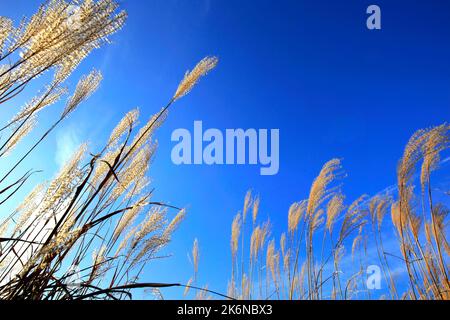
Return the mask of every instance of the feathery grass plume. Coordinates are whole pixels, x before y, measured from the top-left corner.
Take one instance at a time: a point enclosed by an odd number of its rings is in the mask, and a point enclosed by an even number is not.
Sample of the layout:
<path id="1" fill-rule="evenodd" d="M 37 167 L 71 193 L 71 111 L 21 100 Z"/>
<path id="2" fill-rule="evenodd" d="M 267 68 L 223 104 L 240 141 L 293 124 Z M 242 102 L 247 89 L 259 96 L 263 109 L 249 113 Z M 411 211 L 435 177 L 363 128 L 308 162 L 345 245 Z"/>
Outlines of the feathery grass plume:
<path id="1" fill-rule="evenodd" d="M 363 198 L 365 197 L 363 196 L 358 199 L 354 201 L 345 214 L 344 219 L 341 226 L 341 230 L 340 230 L 338 243 L 341 244 L 353 231 L 358 230 L 361 226 L 365 225 L 367 221 L 365 219 L 365 213 L 359 205 Z"/>
<path id="2" fill-rule="evenodd" d="M 361 234 L 357 234 L 359 235 L 355 237 L 352 244 L 352 254 L 351 252 L 352 257 L 352 261 L 354 261 L 355 254 L 357 249 L 360 247 L 362 240 L 362 236 Z"/>
<path id="3" fill-rule="evenodd" d="M 280 297 L 280 288 L 281 275 L 280 258 L 280 254 L 278 251 L 275 257 L 275 279 L 273 280 L 275 284 L 276 293 L 279 299 Z"/>
<path id="4" fill-rule="evenodd" d="M 9 67 L 10 66 L 2 64 L 4 65 L 0 65 L 0 75 L 3 75 L 1 76 L 0 77 L 0 88 L 6 88 L 9 84 L 10 75 L 8 73 Z M 0 58 L 1 60 L 1 56 Z M 0 92 L 1 94 L 1 90 Z"/>
<path id="5" fill-rule="evenodd" d="M 42 110 L 47 107 L 59 101 L 61 97 L 67 93 L 67 88 L 55 87 L 57 88 L 48 88 L 47 92 L 38 97 L 34 97 L 30 102 L 26 103 L 22 110 L 13 117 L 10 121 L 8 125 L 13 125 L 22 120 L 23 120 L 31 115 L 35 115 Z"/>
<path id="6" fill-rule="evenodd" d="M 107 247 L 103 244 L 99 250 L 95 249 L 92 255 L 93 265 L 93 267 L 91 273 L 91 279 L 95 279 L 101 274 L 102 266 L 104 263 L 106 259 L 106 255 Z"/>
<path id="7" fill-rule="evenodd" d="M 323 216 L 325 212 L 323 209 L 318 209 L 320 210 L 317 210 L 312 219 L 309 225 L 309 231 L 311 234 L 311 235 L 321 226 L 324 221 L 325 220 Z"/>
<path id="8" fill-rule="evenodd" d="M 268 273 L 270 270 L 270 273 L 272 277 L 273 282 L 275 283 L 277 282 L 276 271 L 276 257 L 275 246 L 275 242 L 272 238 L 272 240 L 270 240 L 268 246 L 267 245 L 266 260 L 266 266 Z"/>
<path id="9" fill-rule="evenodd" d="M 15 210 L 15 213 L 21 213 L 16 223 L 13 234 L 14 234 L 23 228 L 32 215 L 33 213 L 37 213 L 37 207 L 41 198 L 42 198 L 45 185 L 43 184 L 39 184 L 28 194 Z"/>
<path id="10" fill-rule="evenodd" d="M 326 163 L 321 170 L 318 177 L 314 181 L 311 188 L 306 211 L 309 219 L 313 219 L 313 217 L 316 211 L 325 200 L 329 197 L 329 193 L 327 189 L 330 183 L 332 183 L 337 176 L 337 172 L 341 167 L 341 163 L 339 159 L 333 159 Z"/>
<path id="11" fill-rule="evenodd" d="M 423 221 L 422 217 L 415 214 L 411 214 L 409 221 L 409 225 L 414 237 L 417 239 L 419 238 L 420 229 L 421 229 Z"/>
<path id="12" fill-rule="evenodd" d="M 185 298 L 188 295 L 190 288 L 193 283 L 193 278 L 190 278 L 187 283 L 185 287 L 185 289 L 183 295 Z"/>
<path id="13" fill-rule="evenodd" d="M 450 244 L 445 237 L 443 237 L 443 239 L 444 249 L 447 255 L 450 256 Z M 444 235 L 443 233 L 442 236 L 445 236 Z"/>
<path id="14" fill-rule="evenodd" d="M 245 222 L 247 213 L 249 208 L 250 208 L 252 201 L 252 195 L 250 190 L 248 191 L 247 192 L 244 201 L 244 203 L 242 213 L 242 217 L 244 222 Z"/>
<path id="15" fill-rule="evenodd" d="M 341 213 L 344 208 L 344 197 L 341 193 L 337 194 L 328 202 L 326 216 L 327 216 L 326 221 L 326 228 L 329 232 L 331 235 L 333 227 L 339 214 Z"/>
<path id="16" fill-rule="evenodd" d="M 262 230 L 260 242 L 260 246 L 259 250 L 260 252 L 263 248 L 265 244 L 267 239 L 271 234 L 271 225 L 270 220 L 268 220 L 262 224 Z"/>
<path id="17" fill-rule="evenodd" d="M 115 253 L 115 257 L 117 258 L 128 246 L 131 242 L 134 236 L 138 230 L 139 228 L 139 226 L 134 226 L 136 227 L 131 228 L 129 232 L 123 237 L 121 242 L 119 244 Z"/>
<path id="18" fill-rule="evenodd" d="M 99 86 L 102 79 L 101 73 L 95 70 L 87 75 L 82 77 L 78 83 L 74 93 L 67 103 L 62 115 L 62 119 L 68 115 L 76 109 L 78 105 L 85 101 L 90 96 L 96 91 Z"/>
<path id="19" fill-rule="evenodd" d="M 115 242 L 129 226 L 133 224 L 137 217 L 142 211 L 145 207 L 142 199 L 137 201 L 137 203 L 133 205 L 131 209 L 127 210 L 125 213 L 118 222 L 113 235 L 112 237 L 112 241 Z"/>
<path id="20" fill-rule="evenodd" d="M 378 226 L 380 229 L 384 218 L 388 211 L 390 205 L 392 201 L 392 199 L 388 197 L 384 197 L 379 203 L 376 210 L 376 214 Z"/>
<path id="21" fill-rule="evenodd" d="M 338 266 L 345 254 L 345 246 L 343 245 L 339 245 L 334 252 L 334 263 Z"/>
<path id="22" fill-rule="evenodd" d="M 4 237 L 8 231 L 10 222 L 7 219 L 6 221 L 2 221 L 0 224 L 0 238 Z M 0 247 L 1 249 L 1 245 Z"/>
<path id="23" fill-rule="evenodd" d="M 186 73 L 184 78 L 179 85 L 174 95 L 173 100 L 175 101 L 188 94 L 196 84 L 200 78 L 204 76 L 209 72 L 216 67 L 218 61 L 217 57 L 206 57 L 197 64 L 193 70 Z"/>
<path id="24" fill-rule="evenodd" d="M 403 222 L 400 218 L 400 209 L 399 202 L 393 202 L 391 206 L 391 219 L 392 223 L 396 229 L 398 233 L 399 236 L 402 237 L 402 222 Z"/>
<path id="25" fill-rule="evenodd" d="M 72 154 L 70 158 L 66 161 L 60 170 L 58 175 L 58 179 L 61 180 L 66 180 L 68 175 L 69 176 L 76 172 L 87 151 L 88 145 L 87 147 L 87 143 L 83 143 L 78 146 L 78 147 Z"/>
<path id="26" fill-rule="evenodd" d="M 2 156 L 8 156 L 14 149 L 19 143 L 22 140 L 33 130 L 36 125 L 37 121 L 35 117 L 32 117 L 19 128 L 11 137 L 8 142 L 4 145 L 3 150 L 0 154 L 0 158 Z"/>
<path id="27" fill-rule="evenodd" d="M 11 20 L 4 17 L 0 17 L 0 58 L 4 57 L 3 56 L 3 50 L 5 43 L 9 37 L 12 31 L 12 22 Z"/>
<path id="28" fill-rule="evenodd" d="M 141 193 L 145 190 L 147 186 L 149 186 L 151 181 L 149 177 L 146 176 L 142 177 L 139 174 L 137 181 L 134 181 L 134 185 L 132 189 L 131 187 L 130 189 L 126 195 L 125 194 L 124 200 L 128 200 L 132 198 L 134 196 Z"/>
<path id="29" fill-rule="evenodd" d="M 173 233 L 178 227 L 181 222 L 183 221 L 186 216 L 186 210 L 182 208 L 172 220 L 166 228 L 163 233 L 163 237 L 169 239 Z"/>
<path id="30" fill-rule="evenodd" d="M 242 214 L 238 213 L 233 220 L 232 224 L 231 233 L 231 239 L 230 243 L 233 260 L 235 260 L 237 251 L 238 249 L 239 241 L 239 237 L 241 230 L 241 215 Z"/>
<path id="31" fill-rule="evenodd" d="M 167 209 L 153 208 L 147 215 L 145 219 L 141 223 L 139 226 L 139 230 L 135 233 L 131 245 L 131 249 L 134 250 L 143 239 L 153 232 L 162 229 L 166 221 Z"/>
<path id="32" fill-rule="evenodd" d="M 179 212 L 165 228 L 160 234 L 159 231 L 163 229 L 163 225 L 167 222 L 165 220 L 167 209 L 156 209 L 153 213 L 149 215 L 149 218 L 142 223 L 140 229 L 137 233 L 131 245 L 131 250 L 129 255 L 131 255 L 135 249 L 141 248 L 134 258 L 131 264 L 132 267 L 140 263 L 144 263 L 150 259 L 154 258 L 155 253 L 167 244 L 170 240 L 171 236 L 176 229 L 185 217 L 185 210 L 183 209 L 179 211 Z M 145 237 L 149 237 L 144 241 L 143 241 Z"/>
<path id="33" fill-rule="evenodd" d="M 428 246 L 431 247 L 432 243 L 431 237 L 432 231 L 431 223 L 425 223 L 424 225 L 425 235 L 427 242 Z"/>
<path id="34" fill-rule="evenodd" d="M 250 282 L 248 277 L 247 274 L 244 273 L 242 277 L 241 285 L 243 289 L 242 295 L 242 299 L 245 300 L 251 299 L 250 298 L 250 290 L 251 290 L 250 286 Z"/>
<path id="35" fill-rule="evenodd" d="M 374 225 L 378 225 L 379 230 L 380 228 L 383 220 L 391 203 L 391 199 L 389 197 L 385 196 L 381 196 L 377 195 L 370 200 L 368 205 L 371 221 Z"/>
<path id="36" fill-rule="evenodd" d="M 139 117 L 139 109 L 137 108 L 128 112 L 121 120 L 117 125 L 112 132 L 108 141 L 107 144 L 109 148 L 115 147 L 115 146 L 123 135 L 128 131 L 133 129 L 133 128 L 137 121 Z"/>
<path id="37" fill-rule="evenodd" d="M 51 181 L 43 197 L 43 203 L 41 212 L 53 211 L 56 209 L 61 209 L 59 205 L 63 204 L 76 187 L 76 185 L 81 179 L 82 172 L 80 171 L 79 166 L 85 155 L 87 148 L 87 144 L 81 144 L 78 148 L 60 170 L 56 178 Z"/>
<path id="38" fill-rule="evenodd" d="M 288 248 L 283 255 L 283 267 L 285 271 L 289 271 L 290 269 L 291 254 L 291 250 L 292 249 Z"/>
<path id="39" fill-rule="evenodd" d="M 117 199 L 121 195 L 138 179 L 142 178 L 147 172 L 149 168 L 149 163 L 155 150 L 152 146 L 146 145 L 133 157 L 128 167 L 123 170 L 119 175 L 119 182 L 113 190 L 111 194 L 111 199 Z"/>
<path id="40" fill-rule="evenodd" d="M 307 203 L 306 201 L 300 201 L 302 202 L 297 202 L 292 204 L 289 209 L 288 214 L 288 231 L 290 235 L 294 234 L 298 228 L 300 220 L 301 220 L 302 216 L 306 209 Z"/>
<path id="41" fill-rule="evenodd" d="M 170 242 L 170 235 L 161 235 L 157 234 L 153 235 L 144 241 L 142 248 L 132 261 L 131 267 L 133 267 L 140 263 L 145 264 L 149 260 L 154 258 L 156 252 L 157 252 Z"/>
<path id="42" fill-rule="evenodd" d="M 305 261 L 302 265 L 300 272 L 298 276 L 298 286 L 300 289 L 300 296 L 304 296 L 304 286 L 306 273 L 307 265 L 307 261 Z"/>
<path id="43" fill-rule="evenodd" d="M 286 234 L 284 231 L 281 235 L 280 240 L 280 247 L 282 251 L 283 256 L 285 255 L 286 245 Z"/>
<path id="44" fill-rule="evenodd" d="M 261 226 L 258 225 L 253 229 L 250 240 L 250 259 L 252 260 L 256 260 L 261 241 L 261 235 L 263 231 L 262 230 Z"/>
<path id="45" fill-rule="evenodd" d="M 199 251 L 198 240 L 196 239 L 195 238 L 192 250 L 192 257 L 194 272 L 194 280 L 196 279 L 198 271 L 199 253 Z"/>
<path id="46" fill-rule="evenodd" d="M 423 194 L 424 192 L 426 184 L 429 180 L 431 172 L 437 168 L 439 164 L 440 160 L 440 152 L 448 148 L 449 146 L 449 137 L 450 125 L 444 124 L 430 130 L 422 147 L 423 156 L 423 160 L 420 178 L 422 190 Z"/>
<path id="47" fill-rule="evenodd" d="M 437 229 L 443 231 L 441 232 L 445 232 L 447 225 L 447 217 L 449 216 L 450 210 L 441 203 L 439 203 L 434 206 L 434 209 L 432 213 L 434 217 L 435 221 L 435 225 L 437 226 Z"/>
<path id="48" fill-rule="evenodd" d="M 257 216 L 259 211 L 260 201 L 260 197 L 258 196 L 254 199 L 253 203 L 252 214 L 252 218 L 253 226 L 256 222 Z"/>
<path id="49" fill-rule="evenodd" d="M 361 270 L 352 275 L 347 281 L 345 288 L 345 294 L 344 296 L 346 300 L 351 300 L 353 295 L 354 295 L 358 288 L 358 278 L 361 276 L 362 272 Z"/>
<path id="50" fill-rule="evenodd" d="M 139 151 L 142 146 L 146 144 L 152 144 L 153 133 L 160 127 L 167 117 L 167 110 L 152 116 L 146 124 L 141 128 L 133 139 L 133 140 L 128 147 L 128 155 L 132 156 Z M 156 141 L 153 145 L 157 145 Z"/>
<path id="51" fill-rule="evenodd" d="M 421 160 L 422 156 L 423 145 L 426 141 L 428 136 L 429 130 L 427 129 L 423 129 L 415 132 L 408 142 L 406 146 L 402 157 L 399 162 L 397 172 L 398 180 L 398 184 L 400 188 L 399 192 L 408 185 L 413 175 L 417 163 Z"/>
<path id="52" fill-rule="evenodd" d="M 438 250 L 441 250 L 441 247 L 445 247 L 448 246 L 446 237 L 448 226 L 448 218 L 450 210 L 440 203 L 437 203 L 433 208 L 432 215 L 433 219 L 432 220 L 432 234 L 438 247 Z M 443 274 L 446 274 L 445 265 L 444 261 L 440 259 L 441 266 Z"/>
<path id="53" fill-rule="evenodd" d="M 264 225 L 259 225 L 255 227 L 253 231 L 251 236 L 250 249 L 250 254 L 251 258 L 255 260 L 257 259 L 259 254 L 262 250 L 265 244 L 265 242 L 270 233 L 270 222 L 268 221 L 263 224 Z"/>
<path id="54" fill-rule="evenodd" d="M 367 201 L 368 196 L 365 194 L 362 195 L 351 203 L 347 210 L 349 212 L 354 212 L 360 209 L 362 209 L 361 208 L 365 202 L 366 199 Z"/>
<path id="55" fill-rule="evenodd" d="M 232 277 L 230 281 L 228 282 L 227 287 L 227 296 L 231 297 L 235 297 L 236 295 L 236 282 L 234 278 L 234 275 L 232 275 Z"/>

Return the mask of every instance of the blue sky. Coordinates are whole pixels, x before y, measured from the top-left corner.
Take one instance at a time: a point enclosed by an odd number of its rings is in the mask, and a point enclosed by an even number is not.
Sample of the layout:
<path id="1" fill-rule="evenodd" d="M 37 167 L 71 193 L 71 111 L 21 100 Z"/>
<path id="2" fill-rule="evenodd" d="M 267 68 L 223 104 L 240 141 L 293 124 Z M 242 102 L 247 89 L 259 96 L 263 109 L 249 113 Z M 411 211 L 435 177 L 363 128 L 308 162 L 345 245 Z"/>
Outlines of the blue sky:
<path id="1" fill-rule="evenodd" d="M 224 292 L 230 269 L 229 238 L 232 218 L 241 207 L 245 193 L 250 187 L 261 196 L 261 216 L 271 218 L 275 235 L 285 229 L 287 210 L 292 202 L 306 198 L 312 181 L 324 163 L 334 157 L 342 158 L 347 175 L 344 188 L 348 203 L 364 193 L 373 195 L 395 183 L 396 164 L 409 137 L 417 129 L 440 124 L 450 119 L 450 9 L 450 4 L 443 1 L 321 1 L 155 0 L 148 1 L 126 0 L 120 2 L 129 15 L 125 28 L 114 37 L 114 44 L 97 51 L 85 61 L 68 81 L 74 85 L 80 75 L 95 67 L 101 70 L 105 78 L 99 91 L 72 116 L 52 137 L 54 145 L 36 155 L 27 164 L 46 171 L 42 175 L 51 176 L 72 145 L 88 140 L 92 148 L 99 147 L 126 111 L 139 105 L 143 120 L 158 111 L 173 94 L 185 71 L 206 55 L 217 55 L 220 60 L 219 66 L 186 97 L 174 106 L 166 123 L 158 133 L 159 147 L 151 172 L 156 199 L 188 207 L 188 216 L 168 250 L 176 255 L 164 261 L 157 261 L 147 269 L 145 276 L 148 281 L 187 281 L 192 273 L 187 256 L 195 237 L 199 239 L 201 253 L 199 282 Z M 174 166 L 170 160 L 172 130 L 179 128 L 192 128 L 194 120 L 202 120 L 205 128 L 280 128 L 280 170 L 277 176 L 259 176 L 259 166 Z M 1 0 L 1 15 L 17 18 L 36 10 L 36 2 L 21 0 Z M 382 9 L 382 30 L 370 31 L 366 28 L 366 7 L 374 3 Z M 1 110 L 2 119 L 15 112 Z M 48 113 L 41 123 L 50 122 L 53 115 Z M 31 88 L 23 97 L 33 96 Z"/>

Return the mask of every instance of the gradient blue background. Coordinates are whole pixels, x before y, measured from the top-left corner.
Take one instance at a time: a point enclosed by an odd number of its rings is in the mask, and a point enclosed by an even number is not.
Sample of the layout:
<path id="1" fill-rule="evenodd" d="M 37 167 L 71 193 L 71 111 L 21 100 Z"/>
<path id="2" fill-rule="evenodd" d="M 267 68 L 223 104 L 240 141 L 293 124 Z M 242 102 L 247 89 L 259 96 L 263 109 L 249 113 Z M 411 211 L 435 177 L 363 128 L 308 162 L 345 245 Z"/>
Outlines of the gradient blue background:
<path id="1" fill-rule="evenodd" d="M 276 237 L 286 226 L 287 209 L 291 203 L 307 197 L 311 182 L 325 162 L 334 157 L 342 158 L 347 174 L 344 188 L 348 203 L 364 193 L 373 195 L 396 182 L 396 164 L 409 137 L 417 129 L 440 124 L 450 119 L 450 3 L 445 1 L 296 1 L 180 0 L 148 1 L 128 0 L 120 3 L 130 16 L 125 28 L 113 38 L 113 44 L 95 52 L 70 79 L 71 85 L 92 67 L 100 68 L 105 78 L 100 90 L 85 104 L 51 137 L 53 145 L 37 154 L 26 164 L 46 171 L 42 175 L 51 177 L 57 167 L 55 156 L 58 140 L 65 136 L 69 141 L 89 141 L 92 149 L 101 146 L 124 113 L 137 105 L 141 108 L 143 121 L 160 109 L 173 94 L 185 71 L 206 55 L 216 55 L 221 59 L 218 68 L 199 84 L 194 91 L 175 105 L 166 123 L 158 133 L 159 147 L 151 172 L 156 189 L 155 199 L 188 208 L 188 219 L 181 227 L 168 251 L 176 255 L 171 258 L 157 261 L 147 268 L 144 279 L 149 281 L 187 282 L 193 271 L 187 257 L 195 237 L 199 238 L 200 254 L 199 284 L 208 283 L 210 288 L 224 292 L 230 272 L 229 236 L 232 218 L 241 207 L 245 193 L 250 187 L 261 196 L 261 217 L 270 216 Z M 177 128 L 192 128 L 194 120 L 202 120 L 205 128 L 280 128 L 280 170 L 277 176 L 259 176 L 259 166 L 176 166 L 171 163 L 171 132 Z M 38 1 L 0 0 L 0 14 L 18 19 L 22 14 L 30 14 L 36 10 Z M 366 27 L 366 8 L 371 4 L 380 5 L 382 12 L 382 31 L 369 31 Z M 42 128 L 55 116 L 47 112 L 41 122 Z M 182 290 L 166 290 L 168 297 L 179 296 Z M 4 120 L 9 110 L 0 113 Z M 24 97 L 35 93 L 29 89 Z"/>

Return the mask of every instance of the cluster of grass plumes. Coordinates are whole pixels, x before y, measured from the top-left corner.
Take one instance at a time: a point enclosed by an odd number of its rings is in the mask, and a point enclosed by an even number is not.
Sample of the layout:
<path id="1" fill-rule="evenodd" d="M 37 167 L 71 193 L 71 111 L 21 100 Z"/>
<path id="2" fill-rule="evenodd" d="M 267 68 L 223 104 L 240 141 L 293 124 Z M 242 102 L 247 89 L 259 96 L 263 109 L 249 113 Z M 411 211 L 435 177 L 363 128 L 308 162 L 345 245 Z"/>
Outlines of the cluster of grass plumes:
<path id="1" fill-rule="evenodd" d="M 122 27 L 126 19 L 126 12 L 117 12 L 118 6 L 113 0 L 101 0 L 97 1 L 85 0 L 80 0 L 68 2 L 63 0 L 48 0 L 29 20 L 23 19 L 18 27 L 14 27 L 12 21 L 6 18 L 0 18 L 0 62 L 5 63 L 0 66 L 0 103 L 10 100 L 23 90 L 29 82 L 51 69 L 55 70 L 54 79 L 48 89 L 48 95 L 52 94 L 80 63 L 95 49 L 108 42 L 110 36 Z M 32 110 L 43 108 L 38 102 L 29 106 L 28 113 Z"/>
<path id="2" fill-rule="evenodd" d="M 170 105 L 189 92 L 198 80 L 217 65 L 217 58 L 205 58 L 192 71 L 187 73 L 167 105 L 142 125 L 139 124 L 139 110 L 135 109 L 126 114 L 113 131 L 102 149 L 97 152 L 89 152 L 86 143 L 80 146 L 52 180 L 37 185 L 13 212 L 1 212 L 6 218 L 0 222 L 0 299 L 117 299 L 131 297 L 132 289 L 177 286 L 181 284 L 141 283 L 139 279 L 145 265 L 159 256 L 160 250 L 168 244 L 173 233 L 185 216 L 185 210 L 152 200 L 152 189 L 147 175 L 156 147 L 153 134 L 166 118 Z M 14 103 L 28 83 L 50 69 L 54 69 L 52 81 L 46 86 L 43 94 L 31 100 L 1 129 L 0 160 L 13 153 L 17 161 L 0 176 L 0 208 L 10 207 L 20 190 L 27 185 L 35 171 L 20 172 L 20 164 L 45 142 L 50 133 L 96 91 L 102 79 L 101 74 L 95 70 L 80 79 L 73 93 L 67 100 L 60 116 L 31 147 L 22 154 L 15 154 L 15 147 L 34 127 L 43 109 L 57 102 L 69 91 L 62 85 L 74 69 L 92 50 L 109 41 L 108 37 L 121 28 L 127 15 L 123 12 L 116 13 L 118 6 L 113 0 L 73 1 L 52 0 L 44 4 L 32 18 L 24 21 L 16 29 L 10 20 L 0 17 L 0 62 L 6 63 L 0 66 L 0 105 L 10 100 Z"/>
<path id="3" fill-rule="evenodd" d="M 398 166 L 398 194 L 382 194 L 372 197 L 362 196 L 349 205 L 345 205 L 340 183 L 343 174 L 340 160 L 334 159 L 325 164 L 312 185 L 308 198 L 293 204 L 289 209 L 287 231 L 282 233 L 278 243 L 272 238 L 270 221 L 258 223 L 259 197 L 253 197 L 250 191 L 246 194 L 242 211 L 237 214 L 232 222 L 231 235 L 232 274 L 228 287 L 228 296 L 241 299 L 369 299 L 373 297 L 367 287 L 367 267 L 375 263 L 366 258 L 369 246 L 375 248 L 378 264 L 387 287 L 387 294 L 381 297 L 389 299 L 450 299 L 450 289 L 448 263 L 450 248 L 446 233 L 448 226 L 448 210 L 443 203 L 435 203 L 430 177 L 432 171 L 438 168 L 440 153 L 449 147 L 449 125 L 444 125 L 416 132 L 407 145 Z M 398 255 L 386 250 L 382 242 L 386 235 L 383 230 L 390 227 L 395 230 L 398 246 Z M 392 268 L 393 260 L 401 262 L 409 280 L 409 285 L 400 286 Z M 340 268 L 343 257 L 352 258 L 352 275 Z M 414 192 L 415 180 L 420 180 L 420 194 Z M 250 243 L 245 242 L 245 230 L 251 229 Z M 252 208 L 252 219 L 248 222 L 246 216 Z M 384 218 L 390 211 L 391 221 Z"/>

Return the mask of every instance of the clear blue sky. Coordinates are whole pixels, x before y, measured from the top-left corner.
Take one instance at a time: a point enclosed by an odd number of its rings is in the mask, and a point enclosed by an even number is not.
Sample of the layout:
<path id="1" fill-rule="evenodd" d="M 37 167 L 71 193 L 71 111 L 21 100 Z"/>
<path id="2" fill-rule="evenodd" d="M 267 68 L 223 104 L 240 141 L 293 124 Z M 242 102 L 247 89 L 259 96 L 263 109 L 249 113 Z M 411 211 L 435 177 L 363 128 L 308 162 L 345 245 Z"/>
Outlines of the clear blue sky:
<path id="1" fill-rule="evenodd" d="M 187 255 L 196 236 L 199 240 L 201 253 L 199 283 L 208 283 L 211 288 L 224 291 L 230 270 L 229 237 L 232 218 L 241 207 L 246 190 L 251 188 L 262 197 L 261 216 L 271 216 L 275 235 L 286 226 L 287 209 L 292 202 L 306 198 L 311 182 L 326 161 L 335 157 L 343 158 L 347 177 L 344 188 L 349 202 L 364 193 L 372 195 L 395 183 L 396 164 L 410 135 L 417 129 L 440 124 L 450 119 L 450 3 L 443 1 L 335 1 L 327 0 L 305 1 L 172 0 L 150 1 L 126 0 L 120 2 L 129 14 L 127 25 L 114 39 L 113 44 L 96 52 L 83 63 L 71 80 L 95 66 L 103 72 L 104 78 L 101 89 L 53 136 L 55 147 L 58 139 L 75 143 L 90 139 L 92 148 L 106 139 L 110 131 L 126 111 L 137 106 L 141 108 L 143 119 L 158 111 L 172 95 L 185 71 L 206 55 L 216 55 L 221 59 L 218 68 L 199 84 L 192 93 L 174 106 L 169 118 L 158 134 L 159 148 L 151 173 L 156 189 L 155 198 L 188 208 L 188 218 L 174 238 L 174 242 L 169 249 L 176 256 L 164 261 L 157 261 L 145 272 L 146 281 L 187 281 L 192 273 Z M 220 128 L 280 128 L 280 170 L 278 176 L 259 176 L 259 166 L 176 166 L 171 163 L 170 154 L 173 143 L 169 140 L 173 129 L 192 128 L 193 120 L 202 120 L 205 127 Z M 1 15 L 17 18 L 35 11 L 36 1 L 15 0 L 1 0 Z M 382 9 L 382 31 L 369 31 L 366 27 L 366 7 L 377 3 Z M 54 154 L 38 155 L 46 162 L 33 167 L 44 168 L 51 176 L 57 165 Z"/>

